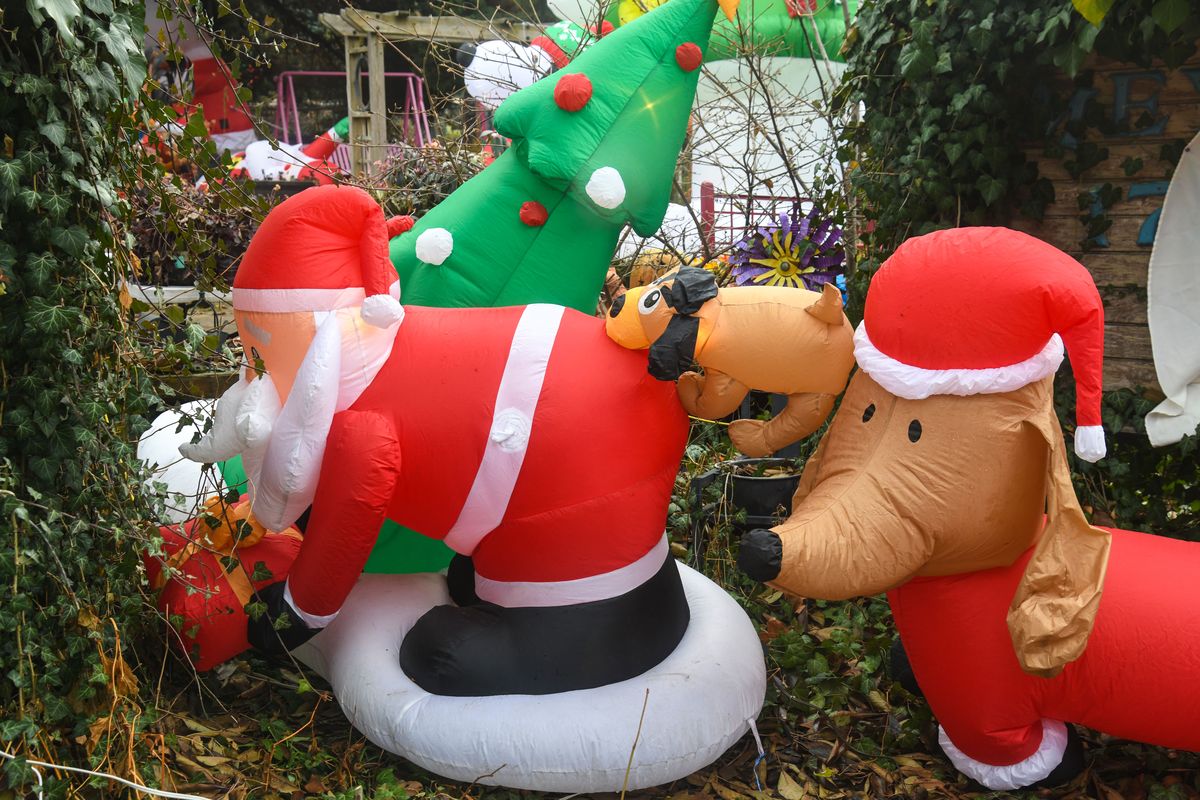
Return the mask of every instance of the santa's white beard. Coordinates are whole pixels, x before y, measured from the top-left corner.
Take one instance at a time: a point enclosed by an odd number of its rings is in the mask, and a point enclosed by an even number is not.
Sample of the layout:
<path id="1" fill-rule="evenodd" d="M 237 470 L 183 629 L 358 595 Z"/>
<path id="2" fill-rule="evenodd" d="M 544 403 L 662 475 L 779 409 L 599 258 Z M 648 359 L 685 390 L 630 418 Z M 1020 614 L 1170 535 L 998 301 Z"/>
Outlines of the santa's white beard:
<path id="1" fill-rule="evenodd" d="M 315 495 L 327 437 L 335 414 L 352 406 L 387 360 L 401 323 L 398 319 L 384 329 L 364 323 L 358 308 L 347 308 L 320 313 L 319 326 L 295 375 L 286 402 L 281 407 L 278 393 L 269 375 L 233 386 L 218 401 L 211 432 L 197 443 L 180 446 L 180 452 L 187 458 L 207 464 L 242 455 L 254 515 L 268 530 L 280 531 L 291 525 L 312 502 Z"/>
<path id="2" fill-rule="evenodd" d="M 280 409 L 278 394 L 269 375 L 250 381 L 240 380 L 227 390 L 217 402 L 211 430 L 199 442 L 182 444 L 179 449 L 184 458 L 203 463 L 214 463 L 243 455 L 248 476 L 251 474 L 251 461 L 261 465 L 261 459 Z"/>

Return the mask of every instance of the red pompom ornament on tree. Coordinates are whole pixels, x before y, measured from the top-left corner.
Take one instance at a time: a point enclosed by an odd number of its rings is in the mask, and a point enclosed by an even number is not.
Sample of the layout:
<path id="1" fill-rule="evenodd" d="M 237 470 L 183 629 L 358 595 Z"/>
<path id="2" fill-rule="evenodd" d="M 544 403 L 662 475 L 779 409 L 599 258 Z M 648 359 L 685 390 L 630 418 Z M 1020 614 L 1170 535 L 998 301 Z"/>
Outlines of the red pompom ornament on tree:
<path id="1" fill-rule="evenodd" d="M 592 95 L 593 88 L 590 80 L 582 73 L 563 75 L 557 82 L 554 92 L 554 101 L 559 108 L 569 112 L 576 112 L 582 109 L 588 102 Z"/>
<path id="2" fill-rule="evenodd" d="M 548 218 L 548 212 L 544 205 L 536 201 L 528 201 L 523 203 L 520 209 L 519 215 L 521 222 L 530 227 L 539 227 L 545 224 Z"/>
<path id="3" fill-rule="evenodd" d="M 675 54 L 676 61 L 680 68 L 687 72 L 693 71 L 699 67 L 703 59 L 703 55 L 700 49 L 695 43 L 689 42 L 685 42 L 677 47 Z"/>

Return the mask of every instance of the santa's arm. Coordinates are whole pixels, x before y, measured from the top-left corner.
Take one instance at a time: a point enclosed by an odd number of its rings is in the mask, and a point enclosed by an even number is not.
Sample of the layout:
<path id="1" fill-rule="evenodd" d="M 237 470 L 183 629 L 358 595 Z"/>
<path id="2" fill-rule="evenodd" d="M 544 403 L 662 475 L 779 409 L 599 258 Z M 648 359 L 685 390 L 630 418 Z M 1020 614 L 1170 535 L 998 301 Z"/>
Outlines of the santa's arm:
<path id="1" fill-rule="evenodd" d="M 301 549 L 285 583 L 274 584 L 259 593 L 269 612 L 250 622 L 249 641 L 261 650 L 276 651 L 295 648 L 333 620 L 361 572 L 374 545 L 400 475 L 401 456 L 399 443 L 391 421 L 376 412 L 346 411 L 334 416 L 321 466 L 319 481 Z M 283 615 L 291 622 L 280 630 L 274 623 Z"/>

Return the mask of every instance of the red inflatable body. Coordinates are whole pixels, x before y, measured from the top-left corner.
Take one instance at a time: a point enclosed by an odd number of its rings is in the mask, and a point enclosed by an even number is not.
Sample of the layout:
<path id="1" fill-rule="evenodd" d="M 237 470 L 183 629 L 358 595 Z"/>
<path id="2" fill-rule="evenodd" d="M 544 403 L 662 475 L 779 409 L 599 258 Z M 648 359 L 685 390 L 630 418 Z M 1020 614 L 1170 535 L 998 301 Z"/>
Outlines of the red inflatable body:
<path id="1" fill-rule="evenodd" d="M 1119 737 L 1187 750 L 1200 750 L 1200 580 L 1200 545 L 1141 533 L 1111 529 L 1112 546 L 1100 609 L 1085 652 L 1053 679 L 1031 676 L 1020 669 L 1005 617 L 1032 550 L 1010 566 L 962 575 L 914 579 L 888 593 L 896 624 L 914 672 L 933 711 L 954 745 L 974 760 L 999 766 L 1018 763 L 1032 756 L 1041 746 L 1044 719 L 1076 722 Z"/>
<path id="2" fill-rule="evenodd" d="M 221 148 L 223 142 L 231 140 L 244 146 L 245 140 L 238 136 L 253 138 L 253 121 L 236 95 L 238 85 L 224 62 L 216 57 L 211 57 L 192 61 L 193 87 L 192 105 L 202 108 L 208 133 Z"/>
<path id="3" fill-rule="evenodd" d="M 663 518 L 687 436 L 687 420 L 671 385 L 648 376 L 645 355 L 615 346 L 607 337 L 603 320 L 553 305 L 491 309 L 409 308 L 388 360 L 354 406 L 334 417 L 304 546 L 288 582 L 297 607 L 317 617 L 335 613 L 363 568 L 384 515 L 474 557 L 479 595 L 502 605 L 540 605 L 597 600 L 633 586 L 601 588 L 585 599 L 564 582 L 615 572 L 647 555 L 663 537 Z M 478 481 L 500 395 L 519 326 L 527 344 L 540 336 L 549 353 L 524 456 L 506 505 L 493 488 Z M 463 522 L 478 512 L 496 514 L 495 527 L 477 538 Z M 604 422 L 585 429 L 584 408 L 588 417 Z M 505 483 L 498 472 L 488 480 Z"/>

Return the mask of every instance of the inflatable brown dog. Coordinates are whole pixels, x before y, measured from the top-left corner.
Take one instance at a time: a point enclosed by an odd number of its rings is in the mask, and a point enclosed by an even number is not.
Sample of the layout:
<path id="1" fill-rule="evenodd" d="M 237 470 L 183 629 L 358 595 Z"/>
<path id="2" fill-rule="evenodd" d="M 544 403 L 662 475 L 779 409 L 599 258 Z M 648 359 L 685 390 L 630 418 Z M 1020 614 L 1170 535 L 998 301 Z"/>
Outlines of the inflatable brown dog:
<path id="1" fill-rule="evenodd" d="M 817 452 L 805 466 L 789 521 L 745 535 L 737 560 L 747 574 L 799 595 L 832 600 L 886 591 L 911 672 L 940 724 L 939 743 L 958 769 L 994 791 L 1067 780 L 1083 767 L 1081 745 L 1067 723 L 1078 723 L 1117 737 L 1200 751 L 1200 544 L 1089 525 L 1074 492 L 1053 392 L 1054 374 L 1068 351 L 1076 390 L 1075 452 L 1091 462 L 1105 455 L 1101 410 L 1104 320 L 1102 300 L 1087 270 L 1070 256 L 1026 234 L 1000 228 L 966 228 L 937 232 L 905 242 L 873 277 L 855 344 L 859 367 Z"/>
<path id="2" fill-rule="evenodd" d="M 641 287 L 633 288 L 613 305 L 607 323 L 608 336 L 627 349 L 650 349 L 650 374 L 661 380 L 676 380 L 681 403 L 691 416 L 714 419 L 733 413 L 751 389 L 788 395 L 787 408 L 770 420 L 739 420 L 730 424 L 729 434 L 736 448 L 749 456 L 765 456 L 815 431 L 829 415 L 836 395 L 844 388 L 853 362 L 853 329 L 843 313 L 840 291 L 828 284 L 822 293 L 783 287 L 735 287 L 719 289 L 711 272 L 686 266 Z M 704 373 L 683 370 L 693 362 L 704 369 Z"/>

